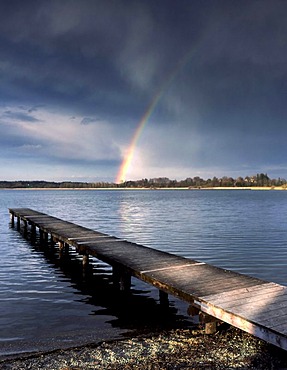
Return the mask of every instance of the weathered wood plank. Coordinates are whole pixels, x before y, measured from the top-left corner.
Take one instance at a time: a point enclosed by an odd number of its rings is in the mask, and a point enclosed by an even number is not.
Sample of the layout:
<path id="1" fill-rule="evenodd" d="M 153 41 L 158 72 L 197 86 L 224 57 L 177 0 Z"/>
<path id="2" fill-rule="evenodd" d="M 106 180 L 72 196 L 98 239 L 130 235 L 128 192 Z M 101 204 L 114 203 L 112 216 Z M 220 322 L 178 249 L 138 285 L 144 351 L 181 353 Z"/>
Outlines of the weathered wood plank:
<path id="1" fill-rule="evenodd" d="M 282 334 L 287 335 L 287 323 L 286 316 L 284 317 L 286 321 L 279 323 L 273 326 L 272 324 L 272 329 L 275 331 L 280 332 Z"/>
<path id="2" fill-rule="evenodd" d="M 255 304 L 251 306 L 247 306 L 235 307 L 231 309 L 225 309 L 227 308 L 221 306 L 221 308 L 227 312 L 231 312 L 235 315 L 237 315 L 241 317 L 244 317 L 249 320 L 258 322 L 260 316 L 261 318 L 263 314 L 263 311 L 267 316 L 269 311 L 265 309 L 273 302 L 268 302 L 268 301 L 263 304 L 262 302 Z M 262 320 L 261 323 L 266 320 Z"/>
<path id="3" fill-rule="evenodd" d="M 270 306 L 270 304 L 265 305 L 261 310 L 252 310 L 248 316 L 248 319 L 252 320 L 256 320 L 259 323 L 263 325 L 268 325 L 269 321 L 271 322 L 276 321 L 278 317 L 283 316 L 286 314 L 287 310 L 287 304 L 286 299 L 285 301 L 279 302 L 272 302 Z M 225 310 L 227 308 L 221 307 Z"/>
<path id="4" fill-rule="evenodd" d="M 280 326 L 280 330 L 283 334 L 284 332 L 284 325 L 285 327 L 287 322 L 286 305 L 285 308 L 281 310 L 277 310 L 276 312 L 277 314 L 278 315 L 269 317 L 266 314 L 265 318 L 261 316 L 257 317 L 256 320 L 261 324 L 269 327 L 275 329 Z"/>
<path id="5" fill-rule="evenodd" d="M 287 295 L 286 291 L 283 293 L 279 291 L 278 291 L 276 295 L 276 291 L 275 293 L 264 296 L 261 295 L 257 297 L 255 296 L 249 298 L 241 301 L 235 301 L 234 303 L 230 302 L 226 303 L 223 303 L 220 305 L 226 309 L 231 310 L 236 307 L 236 308 L 240 309 L 240 307 L 244 307 L 246 308 L 253 307 L 257 307 L 260 305 L 264 306 L 263 305 L 271 302 L 273 307 L 281 303 L 285 304 L 287 300 Z"/>
<path id="6" fill-rule="evenodd" d="M 213 303 L 214 305 L 221 304 L 222 307 L 229 308 L 236 307 L 244 305 L 249 305 L 253 303 L 254 302 L 265 301 L 269 300 L 273 298 L 279 299 L 279 297 L 285 297 L 287 300 L 287 290 L 282 287 L 282 289 L 275 287 L 274 289 L 262 290 L 258 290 L 258 293 L 250 292 L 249 295 L 243 294 L 245 295 L 241 298 L 242 297 L 235 295 L 233 301 L 231 297 L 230 297 L 226 300 L 219 301 L 217 300 L 215 301 L 211 299 L 209 301 Z"/>
<path id="7" fill-rule="evenodd" d="M 200 298 L 205 299 L 211 301 L 215 304 L 217 303 L 221 303 L 226 301 L 233 300 L 234 297 L 244 297 L 244 293 L 248 296 L 251 292 L 251 294 L 257 294 L 263 289 L 267 289 L 277 287 L 280 289 L 286 288 L 281 285 L 271 282 L 265 282 L 263 281 L 257 285 L 250 287 L 235 289 L 231 291 L 223 293 L 217 294 L 212 294 L 207 296 L 203 296 Z"/>

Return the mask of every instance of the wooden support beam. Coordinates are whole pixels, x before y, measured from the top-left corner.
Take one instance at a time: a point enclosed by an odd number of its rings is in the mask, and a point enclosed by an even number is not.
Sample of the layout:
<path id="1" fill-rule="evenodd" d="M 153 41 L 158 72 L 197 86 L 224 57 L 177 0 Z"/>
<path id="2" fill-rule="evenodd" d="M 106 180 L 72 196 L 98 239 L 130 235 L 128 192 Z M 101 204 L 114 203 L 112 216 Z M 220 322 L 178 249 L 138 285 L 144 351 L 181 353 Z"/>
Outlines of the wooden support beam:
<path id="1" fill-rule="evenodd" d="M 165 292 L 161 290 L 159 290 L 159 295 L 160 305 L 162 305 L 164 307 L 168 307 L 169 305 L 168 293 Z"/>
<path id="2" fill-rule="evenodd" d="M 84 253 L 83 256 L 83 258 L 82 262 L 83 268 L 87 268 L 87 267 L 89 264 L 89 255 L 86 253 Z"/>
<path id="3" fill-rule="evenodd" d="M 23 220 L 24 228 L 24 236 L 26 237 L 27 236 L 28 228 L 28 224 L 26 220 Z"/>
<path id="4" fill-rule="evenodd" d="M 205 334 L 214 334 L 217 330 L 217 326 L 219 322 L 216 318 L 205 313 L 201 311 L 200 310 L 199 308 L 194 305 L 194 303 L 190 303 L 192 304 L 189 306 L 187 311 L 188 315 L 192 316 L 199 316 L 199 320 L 202 325 L 204 326 L 204 330 Z"/>
<path id="5" fill-rule="evenodd" d="M 14 213 L 10 213 L 10 217 L 11 225 L 14 229 L 15 224 L 14 219 Z"/>
<path id="6" fill-rule="evenodd" d="M 187 312 L 188 315 L 193 317 L 194 316 L 200 315 L 199 314 L 200 310 L 192 304 L 188 307 Z"/>
<path id="7" fill-rule="evenodd" d="M 122 291 L 129 291 L 131 286 L 131 274 L 126 270 L 124 268 L 113 266 L 113 280 L 115 285 L 118 286 L 119 290 Z"/>
<path id="8" fill-rule="evenodd" d="M 45 232 L 43 234 L 43 240 L 46 245 L 48 242 L 48 234 L 49 233 Z"/>
<path id="9" fill-rule="evenodd" d="M 69 252 L 69 245 L 70 244 L 66 243 L 64 245 L 65 254 L 67 254 L 68 256 Z"/>
<path id="10" fill-rule="evenodd" d="M 36 226 L 33 224 L 31 224 L 31 237 L 33 240 L 36 236 Z"/>
<path id="11" fill-rule="evenodd" d="M 60 241 L 54 237 L 53 237 L 52 233 L 51 236 L 52 244 L 55 243 L 53 244 L 58 244 L 59 248 L 59 253 L 64 254 L 62 253 L 69 254 L 69 244 L 63 241 Z"/>
<path id="12" fill-rule="evenodd" d="M 214 334 L 217 330 L 217 326 L 218 320 L 212 316 L 209 315 L 203 312 L 200 312 L 199 315 L 199 319 L 202 325 L 203 323 L 205 330 L 205 334 Z"/>
<path id="13" fill-rule="evenodd" d="M 17 216 L 17 229 L 19 232 L 20 228 L 20 224 L 21 220 L 20 216 Z"/>
<path id="14" fill-rule="evenodd" d="M 131 286 L 131 275 L 127 273 L 125 273 L 121 275 L 119 283 L 120 289 L 120 291 L 129 291 Z"/>
<path id="15" fill-rule="evenodd" d="M 63 256 L 64 246 L 64 242 L 63 241 L 59 241 L 58 243 L 59 247 L 59 258 L 62 258 Z"/>

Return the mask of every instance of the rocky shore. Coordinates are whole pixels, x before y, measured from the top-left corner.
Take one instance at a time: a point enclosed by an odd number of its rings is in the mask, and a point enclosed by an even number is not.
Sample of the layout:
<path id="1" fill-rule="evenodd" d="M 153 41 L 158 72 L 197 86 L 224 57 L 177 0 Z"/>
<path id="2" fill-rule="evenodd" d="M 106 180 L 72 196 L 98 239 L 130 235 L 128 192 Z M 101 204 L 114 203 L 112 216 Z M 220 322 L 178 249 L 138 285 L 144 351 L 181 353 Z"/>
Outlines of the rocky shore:
<path id="1" fill-rule="evenodd" d="M 0 369 L 6 370 L 47 369 L 60 370 L 109 369 L 123 370 L 136 369 L 155 370 L 194 369 L 287 369 L 287 353 L 234 328 L 229 328 L 212 335 L 205 335 L 200 329 L 179 329 L 168 331 L 163 331 L 147 335 L 139 335 L 133 338 L 128 338 L 118 341 L 104 342 L 97 345 L 92 345 L 65 350 L 59 350 L 48 353 L 43 353 L 15 359 L 6 360 L 0 363 Z"/>

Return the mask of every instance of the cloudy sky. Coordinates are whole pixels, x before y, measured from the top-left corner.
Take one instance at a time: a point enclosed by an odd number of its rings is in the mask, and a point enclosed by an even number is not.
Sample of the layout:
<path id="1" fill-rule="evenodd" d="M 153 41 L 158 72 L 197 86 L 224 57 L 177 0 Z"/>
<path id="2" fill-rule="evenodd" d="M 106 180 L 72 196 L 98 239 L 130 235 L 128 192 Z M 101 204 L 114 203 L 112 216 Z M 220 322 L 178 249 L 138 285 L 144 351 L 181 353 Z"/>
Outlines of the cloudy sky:
<path id="1" fill-rule="evenodd" d="M 1 0 L 0 8 L 0 180 L 44 180 L 115 181 L 138 128 L 142 122 L 142 130 L 136 141 L 130 165 L 124 179 L 136 179 L 163 176 L 175 179 L 198 176 L 205 178 L 216 176 L 245 176 L 263 172 L 274 178 L 287 176 L 287 2 L 283 0 L 93 0 Z"/>

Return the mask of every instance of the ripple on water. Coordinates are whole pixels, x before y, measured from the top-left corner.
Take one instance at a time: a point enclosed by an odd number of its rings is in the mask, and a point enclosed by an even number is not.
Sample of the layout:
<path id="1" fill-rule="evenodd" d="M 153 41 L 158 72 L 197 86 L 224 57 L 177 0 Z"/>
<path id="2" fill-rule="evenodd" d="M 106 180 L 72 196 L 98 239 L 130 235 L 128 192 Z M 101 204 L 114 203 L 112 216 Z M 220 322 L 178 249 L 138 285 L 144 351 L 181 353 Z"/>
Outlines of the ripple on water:
<path id="1" fill-rule="evenodd" d="M 95 191 L 51 191 L 11 192 L 0 192 L 0 225 L 1 237 L 0 302 L 1 348 L 2 354 L 48 348 L 51 343 L 56 347 L 64 343 L 68 345 L 75 344 L 79 338 L 87 341 L 108 339 L 140 325 L 139 319 L 118 300 L 113 300 L 113 295 L 109 289 L 111 270 L 106 264 L 94 262 L 95 278 L 92 288 L 86 281 L 82 273 L 76 272 L 77 258 L 74 252 L 71 253 L 72 265 L 60 264 L 56 256 L 44 253 L 37 245 L 33 246 L 28 242 L 15 230 L 9 227 L 8 207 L 29 207 L 108 234 L 173 253 L 287 285 L 287 272 L 286 268 L 287 256 L 287 192 L 232 192 L 144 191 L 131 192 Z M 156 316 L 157 304 L 157 292 L 141 283 L 134 282 L 134 307 L 138 310 L 144 308 L 140 318 L 142 322 L 150 310 L 159 322 L 162 315 Z M 174 299 L 170 311 L 178 309 L 177 318 L 182 314 L 182 306 Z M 152 320 L 145 322 L 146 326 L 152 326 Z M 169 321 L 177 315 L 170 313 Z"/>

